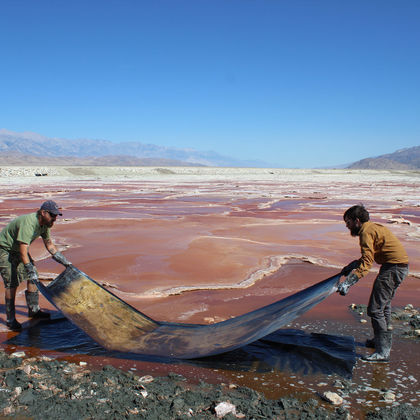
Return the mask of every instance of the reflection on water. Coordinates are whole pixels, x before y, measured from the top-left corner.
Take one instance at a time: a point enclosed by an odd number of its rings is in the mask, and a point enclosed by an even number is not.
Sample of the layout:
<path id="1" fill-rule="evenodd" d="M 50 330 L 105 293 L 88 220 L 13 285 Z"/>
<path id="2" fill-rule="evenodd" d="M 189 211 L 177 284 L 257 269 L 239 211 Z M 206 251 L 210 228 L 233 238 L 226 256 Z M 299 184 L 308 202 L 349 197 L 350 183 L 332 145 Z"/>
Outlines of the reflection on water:
<path id="1" fill-rule="evenodd" d="M 60 318 L 49 321 L 43 321 L 23 331 L 3 344 L 23 346 L 70 353 L 85 354 L 93 356 L 164 363 L 192 365 L 207 368 L 213 368 L 235 371 L 253 371 L 260 372 L 285 371 L 303 374 L 335 374 L 350 379 L 356 360 L 355 343 L 353 337 L 322 334 L 309 334 L 299 330 L 284 329 L 280 330 L 242 348 L 215 356 L 188 360 L 182 360 L 127 353 L 107 351 L 96 343 L 82 331 L 64 318 Z"/>

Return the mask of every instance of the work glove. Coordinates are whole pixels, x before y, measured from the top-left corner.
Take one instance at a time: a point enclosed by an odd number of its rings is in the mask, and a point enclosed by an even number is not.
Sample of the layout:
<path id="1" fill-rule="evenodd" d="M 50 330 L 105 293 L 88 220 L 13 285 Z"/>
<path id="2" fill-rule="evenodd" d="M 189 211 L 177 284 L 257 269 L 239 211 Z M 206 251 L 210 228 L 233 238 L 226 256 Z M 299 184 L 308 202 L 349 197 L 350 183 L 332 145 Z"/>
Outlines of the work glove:
<path id="1" fill-rule="evenodd" d="M 351 272 L 354 269 L 358 268 L 360 264 L 360 260 L 355 260 L 353 261 L 342 269 L 341 274 L 341 275 L 346 276 L 348 276 Z"/>
<path id="2" fill-rule="evenodd" d="M 24 265 L 25 268 L 29 278 L 28 279 L 29 282 L 34 284 L 38 282 L 38 276 L 35 268 L 33 264 L 32 263 L 28 263 Z"/>
<path id="3" fill-rule="evenodd" d="M 355 284 L 359 281 L 359 278 L 353 273 L 351 273 L 351 274 L 347 276 L 345 280 L 339 284 L 337 290 L 340 294 L 340 295 L 344 296 L 347 294 L 350 287 Z"/>
<path id="4" fill-rule="evenodd" d="M 63 265 L 67 267 L 71 265 L 71 262 L 68 261 L 64 255 L 60 252 L 56 252 L 52 257 L 54 260 Z"/>

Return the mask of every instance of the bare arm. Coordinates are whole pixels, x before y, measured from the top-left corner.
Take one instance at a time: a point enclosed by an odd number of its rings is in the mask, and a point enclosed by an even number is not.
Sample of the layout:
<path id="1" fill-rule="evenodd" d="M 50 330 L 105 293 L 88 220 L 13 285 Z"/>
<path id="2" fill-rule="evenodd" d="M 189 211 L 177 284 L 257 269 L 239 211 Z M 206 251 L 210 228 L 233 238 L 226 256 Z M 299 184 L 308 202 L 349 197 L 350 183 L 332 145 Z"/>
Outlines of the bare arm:
<path id="1" fill-rule="evenodd" d="M 57 249 L 51 239 L 43 239 L 45 247 L 51 255 L 54 255 L 57 251 Z"/>
<path id="2" fill-rule="evenodd" d="M 29 245 L 25 243 L 21 242 L 20 241 L 19 246 L 20 256 L 25 268 L 28 275 L 28 286 L 27 290 L 31 292 L 35 291 L 36 287 L 34 283 L 38 282 L 38 276 L 33 264 L 31 261 L 29 254 Z"/>
<path id="3" fill-rule="evenodd" d="M 71 262 L 67 260 L 65 256 L 59 251 L 57 249 L 51 239 L 44 239 L 44 243 L 46 248 L 50 253 L 53 257 L 54 260 L 67 267 L 71 265 Z"/>

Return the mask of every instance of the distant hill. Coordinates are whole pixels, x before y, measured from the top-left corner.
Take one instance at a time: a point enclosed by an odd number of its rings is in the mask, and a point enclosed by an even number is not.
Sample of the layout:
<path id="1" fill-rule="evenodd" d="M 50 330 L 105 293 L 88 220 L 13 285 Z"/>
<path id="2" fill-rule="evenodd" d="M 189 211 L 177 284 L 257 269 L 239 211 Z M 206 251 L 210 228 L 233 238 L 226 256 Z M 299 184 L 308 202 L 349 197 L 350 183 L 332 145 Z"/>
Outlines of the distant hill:
<path id="1" fill-rule="evenodd" d="M 206 166 L 196 163 L 191 163 L 172 159 L 156 158 L 140 158 L 121 155 L 116 155 L 93 157 L 88 157 L 56 156 L 58 157 L 50 156 L 44 157 L 24 154 L 19 152 L 0 152 L 0 165 L 12 166 L 16 165 L 23 166 L 45 165 L 62 166 L 64 165 L 69 166 L 170 166 L 174 167 L 181 166 L 185 167 L 190 166 Z"/>
<path id="2" fill-rule="evenodd" d="M 364 159 L 353 163 L 346 167 L 350 169 L 384 169 L 407 170 L 420 169 L 420 146 L 415 146 L 415 147 L 403 149 L 397 151 L 393 153 Z"/>
<path id="3" fill-rule="evenodd" d="M 89 165 L 108 166 L 201 166 L 242 167 L 268 167 L 264 162 L 254 161 L 244 161 L 220 155 L 211 151 L 203 152 L 192 149 L 185 149 L 171 148 L 137 142 L 129 142 L 115 143 L 108 140 L 100 140 L 84 139 L 72 140 L 57 138 L 49 138 L 36 133 L 25 132 L 20 134 L 0 128 L 0 164 L 6 165 L 23 164 Z"/>

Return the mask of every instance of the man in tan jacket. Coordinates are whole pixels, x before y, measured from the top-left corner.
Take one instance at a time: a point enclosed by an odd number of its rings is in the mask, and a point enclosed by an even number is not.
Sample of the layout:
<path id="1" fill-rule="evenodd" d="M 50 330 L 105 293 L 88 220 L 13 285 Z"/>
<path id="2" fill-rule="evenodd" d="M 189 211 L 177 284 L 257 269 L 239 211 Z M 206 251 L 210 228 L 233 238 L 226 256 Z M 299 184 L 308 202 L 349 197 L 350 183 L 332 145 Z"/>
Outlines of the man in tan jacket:
<path id="1" fill-rule="evenodd" d="M 374 261 L 382 266 L 375 280 L 370 297 L 367 312 L 371 319 L 374 334 L 374 338 L 366 342 L 367 347 L 375 347 L 375 353 L 362 359 L 372 362 L 385 362 L 389 360 L 390 352 L 392 345 L 391 302 L 397 289 L 408 273 L 408 256 L 401 243 L 390 230 L 380 224 L 369 221 L 369 214 L 363 205 L 355 205 L 344 213 L 343 218 L 352 236 L 359 236 L 361 252 L 361 258 L 352 262 L 342 269 L 342 274 L 347 277 L 338 287 L 338 292 L 342 295 L 346 295 L 350 287 L 368 273 Z"/>

